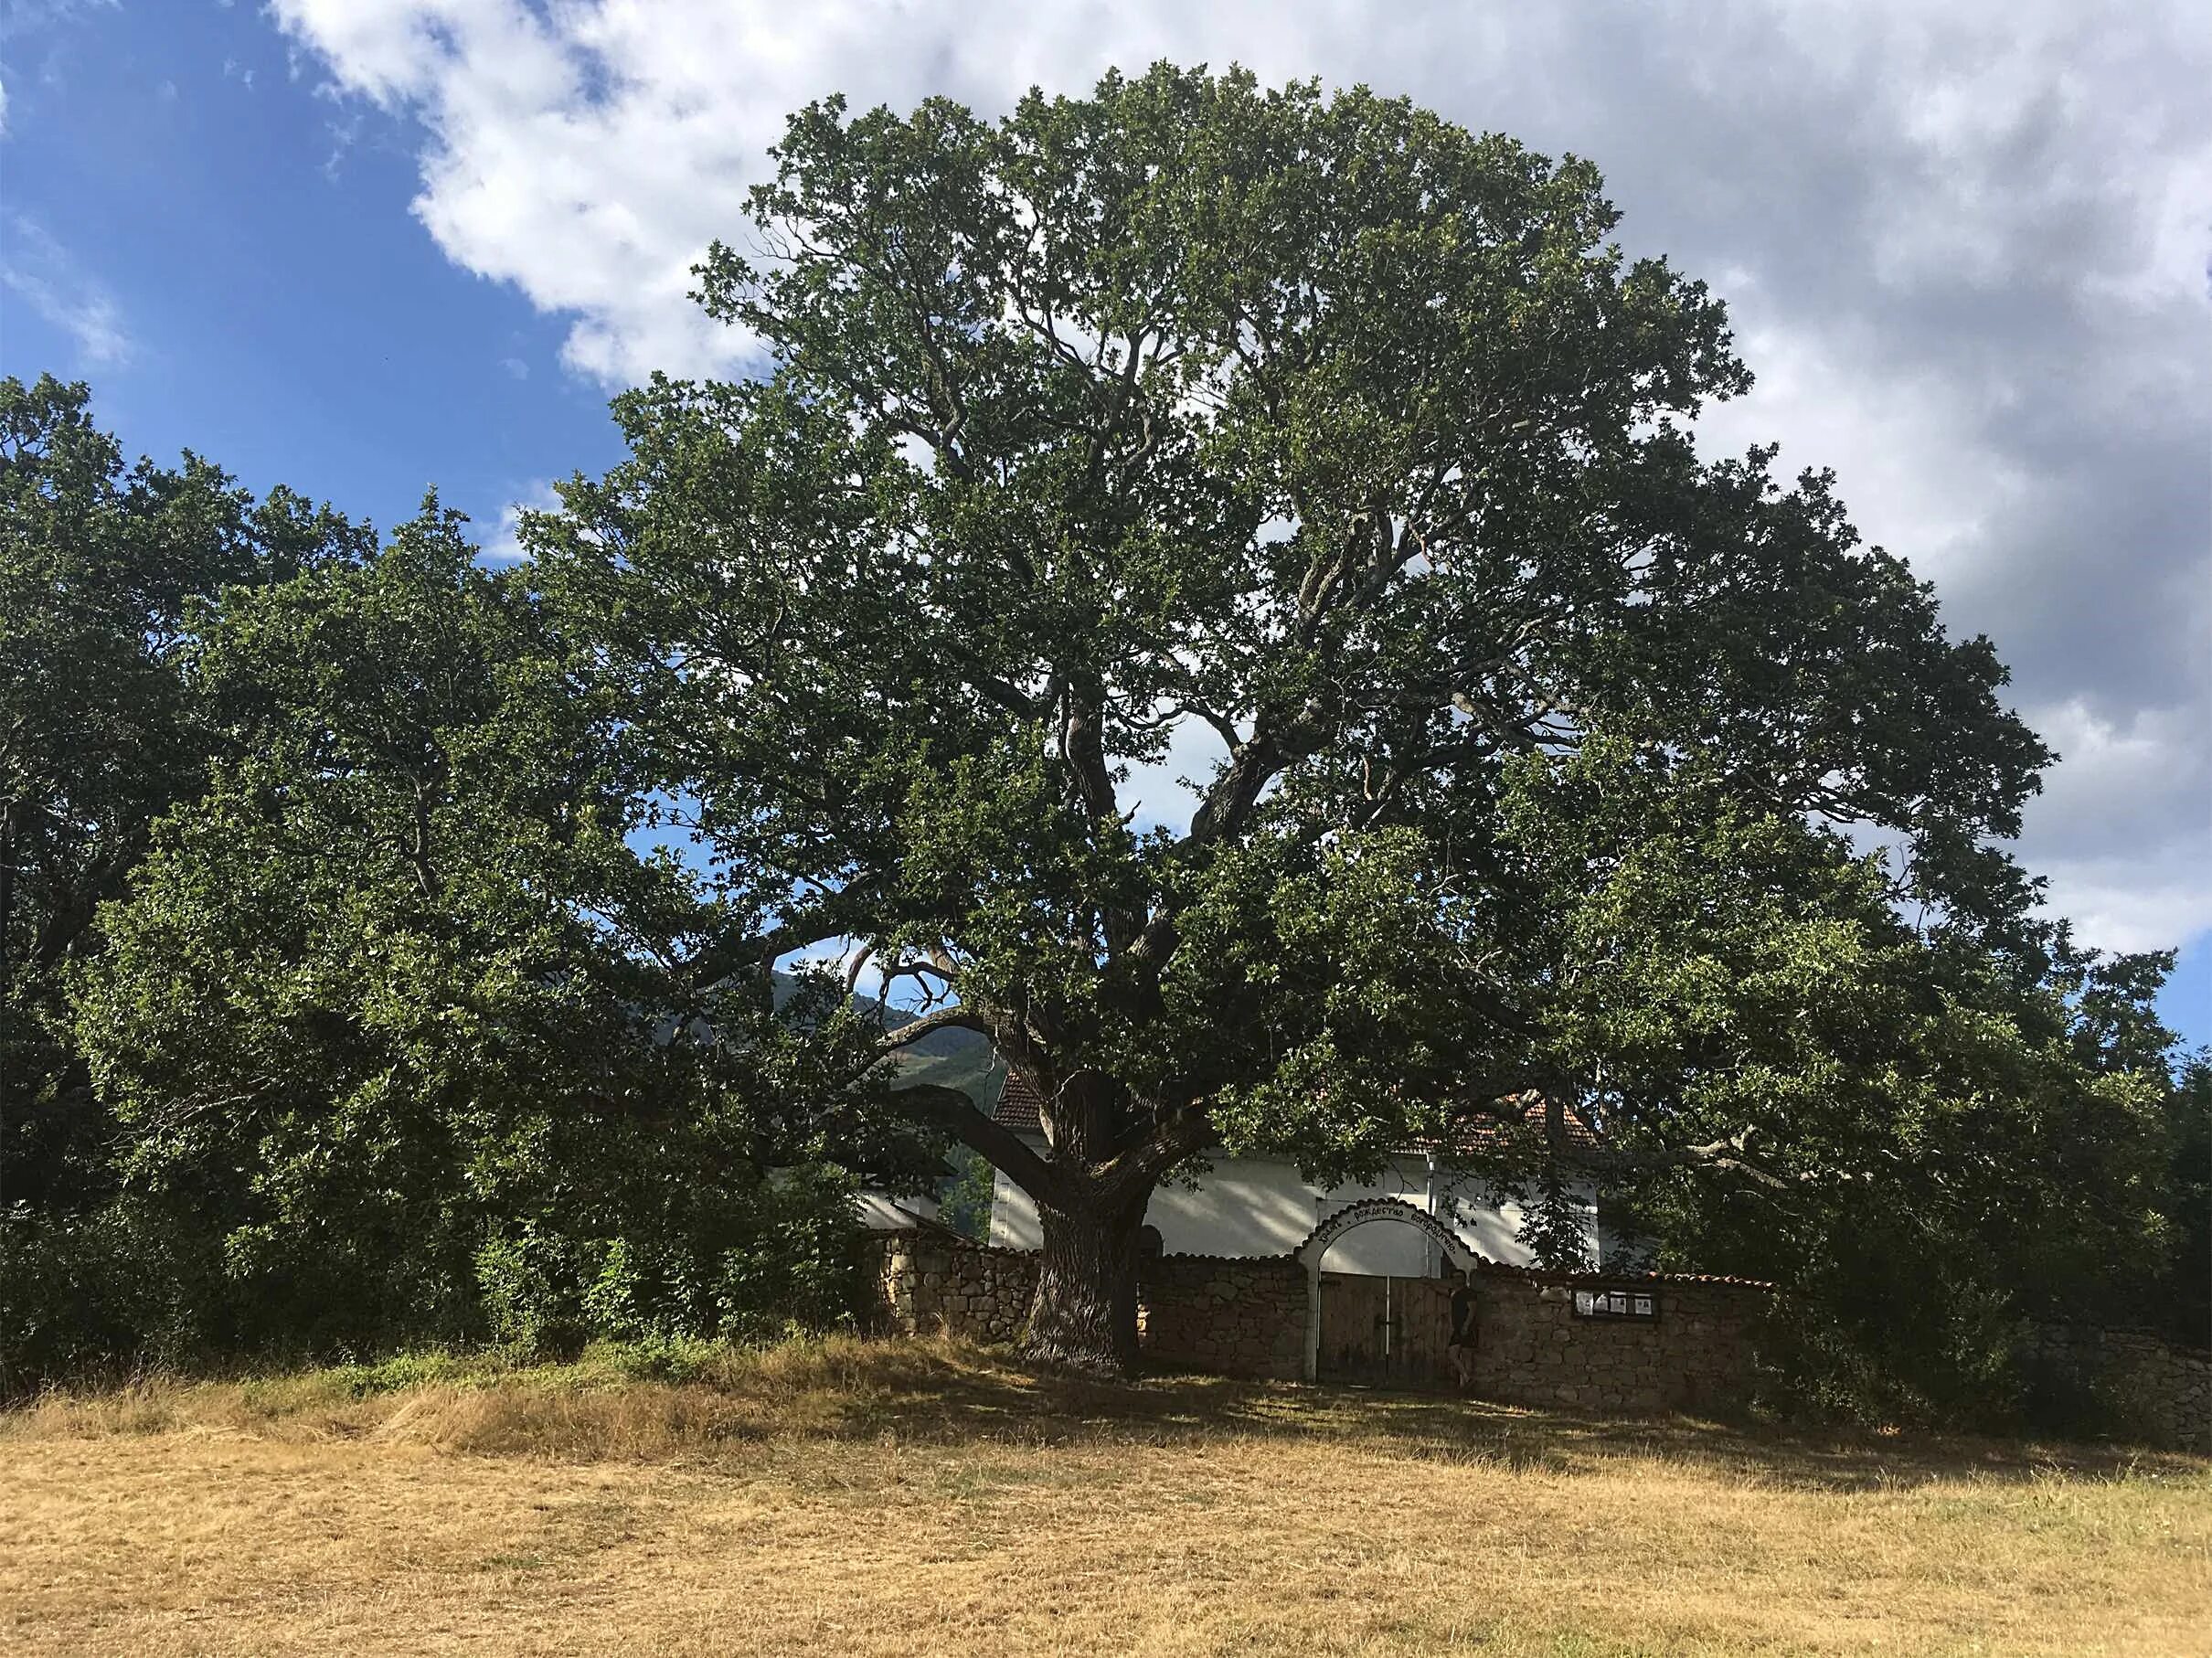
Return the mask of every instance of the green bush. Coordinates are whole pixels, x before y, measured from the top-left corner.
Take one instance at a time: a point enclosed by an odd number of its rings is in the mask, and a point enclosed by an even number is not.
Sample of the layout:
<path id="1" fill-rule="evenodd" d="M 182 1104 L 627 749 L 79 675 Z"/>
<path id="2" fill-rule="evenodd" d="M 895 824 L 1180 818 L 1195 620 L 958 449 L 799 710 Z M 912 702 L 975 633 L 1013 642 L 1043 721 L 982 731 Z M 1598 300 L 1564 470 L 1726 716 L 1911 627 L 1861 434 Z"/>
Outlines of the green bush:
<path id="1" fill-rule="evenodd" d="M 230 1231 L 129 1196 L 80 1216 L 40 1215 L 22 1206 L 0 1214 L 0 1393 L 19 1393 L 46 1382 L 150 1365 L 191 1366 L 249 1356 L 362 1360 L 414 1345 L 472 1345 L 487 1340 L 521 1354 L 571 1354 L 601 1340 L 661 1351 L 700 1341 L 753 1342 L 850 1323 L 858 1280 L 850 1179 L 830 1169 L 683 1184 L 613 1179 L 580 1211 L 553 1210 L 520 1223 L 478 1209 L 478 1248 L 456 1266 L 446 1238 L 470 1209 L 460 1193 L 417 1195 L 442 1222 L 411 1249 L 381 1233 L 359 1238 L 265 1224 Z"/>
<path id="2" fill-rule="evenodd" d="M 192 1240 L 149 1223 L 148 1218 L 118 1203 L 77 1217 L 44 1215 L 21 1206 L 0 1212 L 0 1396 L 16 1393 L 55 1376 L 108 1371 L 134 1364 L 176 1362 L 203 1345 L 212 1263 Z"/>
<path id="3" fill-rule="evenodd" d="M 501 1228 L 476 1252 L 476 1272 L 487 1329 L 502 1344 L 530 1351 L 568 1349 L 592 1339 L 652 1344 L 707 1338 L 748 1341 L 848 1323 L 856 1286 L 850 1181 L 833 1170 L 782 1171 L 739 1192 L 725 1186 L 686 1189 L 681 1200 L 657 1215 L 633 1211 L 623 1230 L 596 1234 L 532 1222 Z"/>

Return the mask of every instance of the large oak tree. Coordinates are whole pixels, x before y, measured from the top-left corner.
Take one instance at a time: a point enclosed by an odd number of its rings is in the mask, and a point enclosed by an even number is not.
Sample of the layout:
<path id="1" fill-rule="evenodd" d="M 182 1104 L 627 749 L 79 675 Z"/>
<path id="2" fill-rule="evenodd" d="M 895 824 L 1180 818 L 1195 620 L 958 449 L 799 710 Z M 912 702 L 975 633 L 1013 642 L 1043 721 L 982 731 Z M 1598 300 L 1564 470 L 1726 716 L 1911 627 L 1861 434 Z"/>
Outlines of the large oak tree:
<path id="1" fill-rule="evenodd" d="M 701 302 L 764 353 L 763 374 L 738 384 L 654 382 L 617 402 L 632 457 L 526 526 L 547 594 L 601 639 L 675 812 L 748 898 L 686 970 L 706 983 L 841 939 L 922 991 L 931 1011 L 883 1038 L 884 1055 L 948 1024 L 982 1031 L 1045 1100 L 1041 1154 L 944 1089 L 908 1089 L 903 1101 L 986 1156 L 1037 1200 L 1045 1253 L 1026 1345 L 1035 1355 L 1111 1369 L 1133 1359 L 1135 1234 L 1155 1184 L 1216 1143 L 1290 1149 L 1314 1170 L 1356 1170 L 1406 1137 L 1490 1116 L 1519 1132 L 1532 1089 L 1547 1102 L 1530 1155 L 1562 1154 L 1570 1111 L 1601 1121 L 1620 1157 L 1782 1185 L 1868 1153 L 1806 1102 L 1845 1067 L 1866 1099 L 1883 1043 L 1912 1015 L 1825 993 L 1879 983 L 1886 951 L 1961 936 L 1994 961 L 2033 954 L 2023 879 L 1991 843 L 2013 833 L 2045 750 L 1998 700 L 2005 675 L 1986 640 L 1952 641 L 1903 561 L 1859 544 L 1824 474 L 1778 481 L 1768 451 L 1707 460 L 1687 430 L 1704 404 L 1748 388 L 1718 300 L 1660 260 L 1625 258 L 1595 169 L 1463 130 L 1405 101 L 1161 68 L 1073 99 L 1032 95 L 996 122 L 945 101 L 856 116 L 833 99 L 792 118 L 740 247 L 717 246 L 699 270 Z M 1186 822 L 1129 786 L 1194 735 L 1211 740 Z M 1855 858 L 1845 831 L 1886 841 L 1888 858 Z"/>

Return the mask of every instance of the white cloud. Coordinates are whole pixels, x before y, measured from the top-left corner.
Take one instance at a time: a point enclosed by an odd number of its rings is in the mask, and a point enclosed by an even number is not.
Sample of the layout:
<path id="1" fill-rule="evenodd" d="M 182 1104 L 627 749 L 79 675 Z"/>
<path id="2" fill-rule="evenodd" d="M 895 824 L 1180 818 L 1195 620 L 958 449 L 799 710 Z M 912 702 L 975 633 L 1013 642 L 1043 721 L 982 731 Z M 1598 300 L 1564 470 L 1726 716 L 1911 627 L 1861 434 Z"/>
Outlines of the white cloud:
<path id="1" fill-rule="evenodd" d="M 128 361 L 133 348 L 115 302 L 101 285 L 79 269 L 64 249 L 35 221 L 17 214 L 7 220 L 5 245 L 0 247 L 0 282 L 43 321 L 70 337 L 85 367 L 115 367 Z"/>
<path id="2" fill-rule="evenodd" d="M 0 42 L 71 19 L 86 12 L 118 8 L 121 0 L 0 0 Z"/>
<path id="3" fill-rule="evenodd" d="M 326 180 L 335 185 L 340 178 L 346 158 L 359 139 L 362 126 L 362 117 L 356 112 L 325 122 L 325 131 L 333 144 L 320 169 Z"/>
<path id="4" fill-rule="evenodd" d="M 1200 792 L 1210 783 L 1217 768 L 1228 758 L 1228 749 L 1215 728 L 1195 717 L 1185 717 L 1175 723 L 1166 754 L 1157 762 L 1129 767 L 1129 774 L 1117 788 L 1117 802 L 1140 830 L 1164 825 L 1179 833 L 1186 829 L 1200 800 Z"/>
<path id="5" fill-rule="evenodd" d="M 835 90 L 859 107 L 942 93 L 998 111 L 1031 84 L 1079 91 L 1107 65 L 1239 60 L 1271 81 L 1311 74 L 1409 94 L 1454 118 L 1605 167 L 1632 250 L 1664 251 L 1728 297 L 1760 388 L 1712 420 L 1708 443 L 1781 439 L 1786 464 L 1833 464 L 1860 526 L 1939 582 L 1955 630 L 1990 632 L 2017 675 L 2020 701 L 2068 755 L 2031 816 L 2023 849 L 2093 943 L 2175 942 L 2212 924 L 2212 871 L 2200 810 L 2212 746 L 2212 683 L 2203 672 L 2212 598 L 2212 394 L 2206 290 L 2212 129 L 2201 114 L 2212 43 L 2191 0 L 2100 13 L 2059 0 L 1881 0 L 1848 6 L 1703 0 L 1526 6 L 1450 0 L 1240 0 L 1039 6 L 1005 0 L 824 0 L 803 8 L 756 0 L 271 0 L 278 23 L 346 97 L 420 126 L 420 221 L 457 265 L 513 284 L 539 310 L 567 318 L 566 364 L 603 382 L 743 367 L 745 341 L 707 322 L 685 296 L 707 241 L 743 234 L 742 200 L 789 111 Z M 2091 798 L 2115 788 L 2130 805 L 2099 810 Z M 1173 771 L 1132 781 L 1148 799 Z"/>
<path id="6" fill-rule="evenodd" d="M 527 557 L 518 539 L 522 515 L 527 511 L 549 511 L 558 507 L 558 498 L 550 479 L 531 480 L 522 487 L 518 498 L 502 505 L 496 531 L 482 547 L 479 557 L 485 563 L 506 564 L 516 562 Z"/>
<path id="7" fill-rule="evenodd" d="M 2122 725 L 2100 717 L 2079 700 L 2031 713 L 2032 721 L 2064 759 L 2047 775 L 2045 791 L 2028 808 L 2025 850 L 2032 866 L 2049 877 L 2049 909 L 2071 918 L 2080 937 L 2101 947 L 2123 950 L 2166 949 L 2212 928 L 2212 881 L 2206 867 L 2212 850 L 2212 750 L 2206 745 L 2202 701 L 2141 711 Z"/>
<path id="8" fill-rule="evenodd" d="M 2054 859 L 2040 866 L 2049 883 L 2048 911 L 2070 919 L 2078 941 L 2107 951 L 2132 951 L 2177 949 L 2212 930 L 2212 887 L 2203 874 L 2207 843 L 2212 830 L 2203 829 L 2187 844 L 2157 847 L 2148 856 L 2124 852 L 2092 859 Z"/>

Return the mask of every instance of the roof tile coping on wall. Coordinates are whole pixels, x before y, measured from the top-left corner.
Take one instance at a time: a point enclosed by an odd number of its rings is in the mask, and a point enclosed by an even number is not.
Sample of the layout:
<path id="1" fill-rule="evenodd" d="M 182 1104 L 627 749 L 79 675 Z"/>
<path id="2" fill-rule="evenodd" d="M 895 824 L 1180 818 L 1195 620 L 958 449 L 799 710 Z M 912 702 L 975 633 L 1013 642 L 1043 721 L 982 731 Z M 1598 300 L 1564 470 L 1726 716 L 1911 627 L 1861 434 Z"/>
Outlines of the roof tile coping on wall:
<path id="1" fill-rule="evenodd" d="M 1474 1270 L 1484 1275 L 1519 1278 L 1533 1281 L 1589 1286 L 1693 1284 L 1731 1286 L 1771 1291 L 1780 1287 L 1772 1282 L 1734 1276 L 1654 1271 L 1579 1271 L 1516 1266 L 1484 1260 Z M 1269 1257 L 1220 1255 L 1188 1252 L 1171 1252 L 1154 1259 L 1162 1260 L 1221 1263 L 1289 1262 L 1297 1260 L 1297 1251 Z M 957 1247 L 986 1253 L 1019 1256 L 1034 1255 L 1035 1251 L 982 1243 L 959 1238 Z M 876 1238 L 886 1241 L 902 1237 L 897 1233 L 880 1233 Z"/>
<path id="2" fill-rule="evenodd" d="M 1775 1282 L 1735 1276 L 1650 1270 L 1571 1270 L 1515 1266 L 1484 1260 L 1475 1269 L 1480 1274 L 1518 1277 L 1541 1282 L 1587 1286 L 1654 1284 L 1729 1286 L 1774 1292 L 1781 1287 Z"/>

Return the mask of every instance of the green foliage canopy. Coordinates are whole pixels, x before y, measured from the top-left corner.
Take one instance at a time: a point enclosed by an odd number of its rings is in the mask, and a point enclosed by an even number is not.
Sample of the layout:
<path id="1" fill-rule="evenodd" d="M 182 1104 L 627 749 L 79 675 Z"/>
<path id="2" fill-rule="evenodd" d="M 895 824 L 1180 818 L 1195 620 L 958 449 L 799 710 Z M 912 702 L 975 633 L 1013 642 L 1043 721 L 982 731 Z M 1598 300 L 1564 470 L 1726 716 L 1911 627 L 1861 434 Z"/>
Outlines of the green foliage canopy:
<path id="1" fill-rule="evenodd" d="M 1047 1100 L 1045 1157 L 924 1088 L 907 1092 L 1037 1196 L 1047 1238 L 1033 1350 L 1108 1366 L 1133 1352 L 1128 1250 L 1153 1183 L 1208 1143 L 1292 1151 L 1316 1171 L 1351 1172 L 1411 1135 L 1487 1111 L 1515 1126 L 1525 1089 L 1607 1124 L 1621 1154 L 1745 1168 L 1741 1120 L 1716 1147 L 1709 1119 L 1753 1103 L 1816 1163 L 1847 1156 L 1806 1100 L 1834 1058 L 1808 1042 L 1721 1076 L 1676 1044 L 1663 1066 L 1635 1008 L 1602 1014 L 1571 964 L 1635 945 L 1547 818 L 1613 806 L 1607 774 L 1634 772 L 1639 813 L 1688 786 L 1736 838 L 1691 869 L 1643 867 L 1692 930 L 1653 945 L 1675 978 L 1707 972 L 1703 1029 L 1783 1015 L 1735 1005 L 1879 971 L 1898 902 L 2027 961 L 2026 884 L 1999 851 L 2047 754 L 1997 698 L 2005 675 L 1986 641 L 1947 638 L 1930 591 L 1893 556 L 1860 547 L 1824 474 L 1776 480 L 1770 452 L 1707 462 L 1686 429 L 1704 404 L 1748 387 L 1717 300 L 1660 260 L 1624 259 L 1594 168 L 1468 133 L 1406 102 L 1161 68 L 1076 99 L 1031 96 L 1001 122 L 933 99 L 908 116 L 819 103 L 792 119 L 744 254 L 718 245 L 699 271 L 701 301 L 767 355 L 764 377 L 738 385 L 656 382 L 617 401 L 633 457 L 525 526 L 549 595 L 605 637 L 666 788 L 697 804 L 688 826 L 732 868 L 773 873 L 771 914 L 737 913 L 716 951 L 733 966 L 843 937 L 942 1001 L 933 1019 L 979 1028 Z M 1210 730 L 1220 747 L 1186 830 L 1148 825 L 1124 793 L 1133 768 L 1162 763 L 1178 729 Z M 1734 909 L 1771 929 L 1768 978 L 1724 983 L 1697 942 Z M 1839 829 L 1885 833 L 1894 863 L 1854 862 Z"/>
<path id="2" fill-rule="evenodd" d="M 523 578 L 481 569 L 458 518 L 432 502 L 378 553 L 229 598 L 194 650 L 192 675 L 222 744 L 207 794 L 166 817 L 79 990 L 77 1035 L 128 1143 L 122 1187 L 136 1214 L 214 1245 L 197 1299 L 208 1341 L 365 1344 L 402 1335 L 730 1333 L 841 1310 L 850 1197 L 817 1155 L 831 1119 L 848 1168 L 870 1147 L 847 1080 L 867 1067 L 844 1050 L 868 1037 L 818 989 L 776 1011 L 757 982 L 698 985 L 672 973 L 697 909 L 691 874 L 672 857 L 631 844 L 652 807 L 622 764 L 622 717 L 545 622 Z"/>
<path id="3" fill-rule="evenodd" d="M 1488 1145 L 1487 1175 L 1526 1180 L 1543 1248 L 1580 1248 L 1551 1211 L 1569 1174 L 1607 1181 L 1674 1263 L 1788 1276 L 1821 1311 L 1804 1362 L 1896 1409 L 1951 1410 L 1994 1376 L 2006 1321 L 2080 1309 L 2182 1259 L 2204 1230 L 2202 1068 L 2176 1089 L 2151 1002 L 2166 962 L 2080 952 L 2002 848 L 2048 754 L 2007 709 L 1989 642 L 1952 640 L 1903 560 L 1859 544 L 1824 473 L 1776 478 L 1770 450 L 1714 461 L 1690 441 L 1699 409 L 1749 385 L 1717 300 L 1661 260 L 1624 259 L 1594 169 L 1463 131 L 1405 102 L 1162 68 L 986 122 L 941 99 L 905 116 L 822 103 L 793 117 L 743 253 L 718 246 L 699 270 L 701 301 L 765 355 L 762 377 L 736 385 L 655 382 L 617 401 L 631 458 L 523 525 L 531 563 L 495 575 L 435 503 L 387 545 L 280 490 L 257 505 L 205 462 L 126 473 L 74 388 L 5 386 L 0 553 L 0 1155 L 49 1205 L 121 1192 L 48 1251 L 40 1281 L 107 1261 L 165 1261 L 179 1316 L 209 1340 L 371 1344 L 383 1334 L 733 1331 L 834 1304 L 849 1175 L 915 1176 L 949 1131 L 1036 1196 L 1046 1235 L 1031 1351 L 1101 1368 L 1133 1358 L 1136 1228 L 1156 1182 L 1210 1149 L 1286 1151 L 1318 1175 L 1357 1175 L 1413 1138 Z M 902 1062 L 946 1031 L 976 1031 L 1046 1100 L 1042 1153 Z M 815 980 L 779 1008 L 777 964 L 850 941 L 925 1006 L 894 1029 Z M 1207 737 L 1187 827 L 1133 788 Z"/>
<path id="4" fill-rule="evenodd" d="M 124 465 L 119 447 L 90 420 L 88 388 L 46 377 L 28 387 L 12 377 L 0 381 L 0 1206 L 79 1196 L 83 1151 L 98 1143 L 103 1124 L 69 1038 L 62 970 L 97 947 L 99 904 L 121 893 L 159 814 L 201 792 L 211 738 L 184 670 L 200 608 L 222 588 L 278 580 L 363 548 L 363 531 L 282 488 L 258 502 L 213 464 L 187 452 L 179 469 Z"/>

